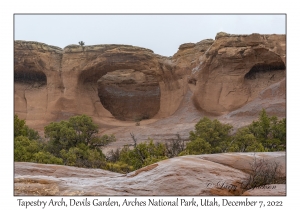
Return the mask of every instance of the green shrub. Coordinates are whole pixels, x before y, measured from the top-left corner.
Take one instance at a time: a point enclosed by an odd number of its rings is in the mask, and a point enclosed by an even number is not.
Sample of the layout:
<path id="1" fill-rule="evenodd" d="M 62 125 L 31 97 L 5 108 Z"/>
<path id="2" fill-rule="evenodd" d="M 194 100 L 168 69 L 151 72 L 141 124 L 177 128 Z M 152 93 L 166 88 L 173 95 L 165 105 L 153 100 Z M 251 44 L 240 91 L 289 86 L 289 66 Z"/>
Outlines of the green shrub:
<path id="1" fill-rule="evenodd" d="M 105 157 L 101 150 L 99 149 L 93 149 L 89 148 L 86 144 L 81 143 L 76 146 L 77 147 L 72 147 L 67 150 L 64 149 L 60 151 L 61 156 L 64 162 L 64 164 L 71 166 L 85 167 L 90 168 L 101 168 L 103 165 L 105 161 Z"/>
<path id="2" fill-rule="evenodd" d="M 26 121 L 24 120 L 19 119 L 17 115 L 14 115 L 14 138 L 18 137 L 19 136 L 24 136 L 29 138 L 30 139 L 34 139 L 36 140 L 40 138 L 37 131 L 33 131 L 35 130 L 29 128 L 26 124 Z"/>
<path id="3" fill-rule="evenodd" d="M 185 150 L 179 154 L 180 156 L 185 155 L 194 155 L 205 154 L 209 154 L 213 151 L 212 150 L 210 143 L 209 143 L 203 139 L 199 137 L 187 143 L 187 145 Z M 219 148 L 214 148 L 217 149 L 219 150 Z"/>
<path id="4" fill-rule="evenodd" d="M 48 152 L 38 151 L 40 152 L 35 153 L 33 156 L 33 162 L 47 164 L 53 164 L 62 165 L 63 163 L 63 159 L 59 158 L 56 157 Z"/>
<path id="5" fill-rule="evenodd" d="M 27 137 L 23 136 L 19 136 L 14 139 L 14 161 L 33 162 L 34 162 L 34 154 L 38 152 L 42 149 L 38 142 L 34 140 L 31 140 Z"/>
<path id="6" fill-rule="evenodd" d="M 125 146 L 121 150 L 112 151 L 105 157 L 100 148 L 116 140 L 115 135 L 108 135 L 98 136 L 98 126 L 94 124 L 91 118 L 85 115 L 71 117 L 68 121 L 53 122 L 44 128 L 45 136 L 49 140 L 42 142 L 37 132 L 31 129 L 26 126 L 25 120 L 20 120 L 16 114 L 14 117 L 14 160 L 42 163 L 63 164 L 73 166 L 93 168 L 101 168 L 121 173 L 127 173 L 162 160 L 180 155 L 191 155 L 206 154 L 226 152 L 256 152 L 286 150 L 286 119 L 278 120 L 277 117 L 269 117 L 263 109 L 257 121 L 253 121 L 250 125 L 240 129 L 233 135 L 231 136 L 232 126 L 228 124 L 224 124 L 217 120 L 211 120 L 206 117 L 202 118 L 195 126 L 195 130 L 190 132 L 189 141 L 187 144 L 179 136 L 168 143 L 154 143 L 152 139 L 147 142 L 137 144 L 137 140 L 133 133 L 131 134 L 134 144 Z"/>
<path id="7" fill-rule="evenodd" d="M 144 142 L 139 144 L 135 143 L 137 142 L 135 137 L 132 133 L 131 135 L 134 141 L 134 144 L 132 149 L 128 146 L 124 146 L 120 152 L 119 157 L 119 161 L 126 164 L 131 167 L 129 168 L 135 170 L 154 163 L 162 160 L 167 159 L 166 154 L 166 149 L 164 144 L 160 143 L 158 143 L 154 144 L 153 140 L 149 138 L 149 142 Z"/>
<path id="8" fill-rule="evenodd" d="M 190 142 L 186 144 L 186 149 L 180 153 L 180 155 L 193 154 L 205 154 L 216 153 L 227 152 L 230 145 L 231 139 L 230 133 L 232 129 L 232 126 L 228 124 L 224 124 L 217 120 L 211 120 L 207 117 L 203 117 L 195 126 L 195 130 L 190 132 L 189 138 Z"/>
<path id="9" fill-rule="evenodd" d="M 285 150 L 286 146 L 286 119 L 279 120 L 276 116 L 269 117 L 264 109 L 260 112 L 259 118 L 258 120 L 251 123 L 248 127 L 250 131 L 255 137 L 257 141 L 261 143 L 266 151 L 276 151 Z"/>
<path id="10" fill-rule="evenodd" d="M 98 133 L 98 129 L 97 125 L 93 123 L 91 118 L 85 115 L 77 116 L 72 117 L 67 121 L 53 122 L 44 128 L 45 133 L 45 137 L 50 139 L 53 143 L 59 150 L 64 149 L 68 149 L 75 146 L 80 143 L 90 144 L 93 139 L 97 137 L 94 135 Z"/>
<path id="11" fill-rule="evenodd" d="M 263 152 L 265 151 L 264 147 L 256 138 L 251 132 L 248 127 L 246 127 L 238 130 L 236 134 L 233 136 L 233 140 L 231 145 L 229 149 L 230 152 L 252 152 L 250 151 L 257 152 Z"/>
<path id="12" fill-rule="evenodd" d="M 20 120 L 15 114 L 14 123 L 15 130 L 14 133 L 15 137 L 14 146 L 14 161 L 22 161 L 50 164 L 62 164 L 81 167 L 98 168 L 105 168 L 105 156 L 99 147 L 109 144 L 111 142 L 116 141 L 114 135 L 104 135 L 100 137 L 95 135 L 98 133 L 98 128 L 96 124 L 94 124 L 91 118 L 84 115 L 72 117 L 67 121 L 53 122 L 45 127 L 45 135 L 49 141 L 42 142 L 36 131 L 28 128 L 25 124 L 25 120 Z"/>
<path id="13" fill-rule="evenodd" d="M 204 117 L 195 125 L 195 131 L 191 131 L 190 134 L 190 140 L 193 141 L 199 138 L 203 139 L 205 141 L 211 145 L 211 153 L 215 153 L 226 152 L 231 139 L 230 133 L 233 127 L 233 126 L 228 124 L 224 124 L 217 120 L 212 120 L 208 119 L 210 118 Z"/>
<path id="14" fill-rule="evenodd" d="M 77 116 L 72 117 L 67 121 L 53 122 L 46 126 L 44 130 L 45 130 L 45 137 L 49 138 L 49 142 L 47 146 L 47 151 L 48 151 L 56 156 L 61 156 L 60 150 L 68 151 L 70 148 L 75 147 L 80 144 L 83 144 L 87 146 L 92 149 L 98 148 L 106 145 L 116 140 L 114 135 L 104 135 L 101 137 L 97 136 L 98 130 L 98 125 L 94 124 L 91 118 L 85 115 Z"/>
<path id="15" fill-rule="evenodd" d="M 48 152 L 43 151 L 42 144 L 41 144 L 35 140 L 31 140 L 28 138 L 23 136 L 19 136 L 15 138 L 14 143 L 14 161 L 31 162 L 49 164 L 63 164 L 63 160 L 60 158 L 58 158 Z"/>

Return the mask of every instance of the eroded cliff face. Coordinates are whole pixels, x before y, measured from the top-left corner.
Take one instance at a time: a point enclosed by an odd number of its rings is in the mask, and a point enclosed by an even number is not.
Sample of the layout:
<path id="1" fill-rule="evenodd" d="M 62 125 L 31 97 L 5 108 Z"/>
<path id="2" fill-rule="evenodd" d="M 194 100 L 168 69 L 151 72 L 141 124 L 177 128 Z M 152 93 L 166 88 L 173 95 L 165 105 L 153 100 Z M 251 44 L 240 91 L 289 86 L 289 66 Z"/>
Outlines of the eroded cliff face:
<path id="1" fill-rule="evenodd" d="M 62 49 L 35 42 L 15 41 L 15 113 L 32 125 L 48 123 L 54 121 L 65 119 L 77 114 L 86 114 L 99 120 L 104 119 L 132 120 L 167 117 L 176 111 L 187 89 L 185 74 L 177 74 L 173 64 L 166 58 L 155 54 L 150 50 L 133 46 L 119 45 L 100 45 L 83 47 L 76 45 L 70 45 Z"/>
<path id="2" fill-rule="evenodd" d="M 285 78 L 285 35 L 261 35 L 257 34 L 247 35 L 231 35 L 224 33 L 218 33 L 216 39 L 209 49 L 205 53 L 203 60 L 197 67 L 192 76 L 196 82 L 195 93 L 194 91 L 193 100 L 198 109 L 202 109 L 210 113 L 218 115 L 226 114 L 239 108 L 250 102 L 256 98 L 260 92 L 269 86 L 282 80 Z"/>
<path id="3" fill-rule="evenodd" d="M 29 123 L 35 121 L 36 124 L 43 122 L 52 120 L 56 118 L 55 113 L 60 111 L 58 106 L 56 108 L 56 102 L 62 95 L 62 90 L 61 69 L 62 51 L 60 48 L 36 42 L 31 42 L 15 41 L 14 52 L 14 85 L 15 113 L 19 115 L 21 118 L 26 119 Z"/>
<path id="4" fill-rule="evenodd" d="M 74 115 L 85 114 L 92 117 L 96 123 L 109 126 L 135 126 L 134 120 L 143 120 L 142 125 L 153 125 L 154 132 L 159 132 L 158 128 L 164 127 L 157 120 L 164 118 L 165 123 L 171 121 L 181 128 L 192 130 L 193 126 L 200 116 L 213 114 L 228 122 L 237 116 L 254 116 L 263 108 L 273 111 L 281 117 L 285 116 L 285 79 L 286 75 L 285 56 L 285 35 L 262 35 L 258 34 L 244 35 L 232 35 L 224 33 L 218 33 L 215 40 L 211 39 L 203 40 L 197 43 L 188 43 L 180 45 L 178 52 L 171 57 L 165 57 L 155 54 L 149 49 L 125 45 L 99 45 L 89 46 L 69 45 L 63 49 L 36 42 L 15 41 L 14 55 L 15 63 L 15 113 L 27 121 L 28 125 L 34 128 L 41 128 L 50 122 L 69 118 Z M 120 130 L 109 130 L 115 134 L 120 132 Z"/>
<path id="5" fill-rule="evenodd" d="M 14 99 L 15 113 L 32 128 L 41 131 L 49 122 L 64 120 L 74 115 L 87 114 L 100 126 L 100 134 L 114 134 L 118 140 L 101 149 L 104 153 L 132 143 L 130 133 L 134 133 L 139 143 L 152 137 L 156 141 L 166 141 L 174 139 L 178 133 L 182 139 L 187 139 L 189 134 L 201 117 L 207 116 L 225 123 L 231 123 L 235 129 L 246 125 L 256 120 L 261 109 L 265 108 L 268 114 L 285 117 L 286 111 L 286 68 L 285 35 L 232 35 L 224 33 L 218 33 L 215 40 L 209 39 L 194 43 L 181 44 L 177 52 L 170 58 L 154 54 L 151 50 L 127 45 L 102 45 L 88 46 L 70 45 L 63 49 L 37 42 L 15 41 L 14 52 Z M 276 190 L 254 190 L 244 192 L 240 191 L 231 192 L 213 187 L 207 189 L 207 182 L 218 183 L 220 178 L 234 184 L 248 175 L 247 168 L 254 154 L 246 153 L 222 154 L 179 157 L 162 161 L 125 175 L 96 169 L 82 169 L 74 167 L 24 163 L 15 163 L 15 195 L 224 195 L 286 195 L 285 184 L 276 185 Z M 285 153 L 255 153 L 256 157 L 279 161 L 282 165 L 285 173 Z M 136 126 L 135 120 L 141 120 L 140 126 Z"/>

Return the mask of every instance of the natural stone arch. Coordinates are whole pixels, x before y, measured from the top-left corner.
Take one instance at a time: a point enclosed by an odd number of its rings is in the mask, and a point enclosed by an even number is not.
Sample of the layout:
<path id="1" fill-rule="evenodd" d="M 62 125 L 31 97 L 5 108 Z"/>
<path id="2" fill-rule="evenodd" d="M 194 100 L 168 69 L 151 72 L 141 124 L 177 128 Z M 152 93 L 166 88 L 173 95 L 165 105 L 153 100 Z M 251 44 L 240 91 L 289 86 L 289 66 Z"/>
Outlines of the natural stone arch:
<path id="1" fill-rule="evenodd" d="M 78 91 L 77 96 L 81 100 L 76 102 L 80 110 L 85 113 L 100 117 L 109 117 L 110 119 L 113 117 L 119 120 L 129 120 L 148 119 L 157 114 L 160 108 L 160 86 L 158 80 L 161 80 L 157 74 L 157 58 L 151 53 L 147 51 L 143 52 L 122 51 L 116 50 L 115 52 L 103 53 L 101 59 L 89 62 L 80 72 L 77 77 Z M 112 75 L 116 79 L 116 84 L 110 84 L 106 87 L 99 85 L 98 80 L 107 78 L 107 75 Z M 132 81 L 126 80 L 126 78 L 118 77 L 117 73 L 121 70 L 130 70 L 133 77 Z M 148 107 L 139 112 L 137 107 L 144 107 L 142 106 Z M 123 100 L 126 94 L 129 98 Z M 127 82 L 131 84 L 123 84 Z M 120 103 L 121 100 L 125 103 Z M 114 92 L 117 94 L 110 94 Z M 140 97 L 135 96 L 140 95 Z M 120 107 L 118 106 L 124 104 Z"/>

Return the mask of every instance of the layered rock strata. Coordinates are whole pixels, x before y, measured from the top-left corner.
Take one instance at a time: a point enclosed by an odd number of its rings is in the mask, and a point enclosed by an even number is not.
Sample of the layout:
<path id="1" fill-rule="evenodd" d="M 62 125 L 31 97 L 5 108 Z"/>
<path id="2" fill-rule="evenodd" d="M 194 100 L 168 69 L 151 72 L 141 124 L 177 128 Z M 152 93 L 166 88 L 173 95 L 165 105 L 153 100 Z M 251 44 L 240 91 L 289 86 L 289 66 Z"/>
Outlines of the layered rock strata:
<path id="1" fill-rule="evenodd" d="M 259 111 L 264 107 L 270 114 L 285 117 L 286 79 L 285 35 L 262 35 L 258 34 L 244 35 L 232 35 L 221 32 L 217 34 L 216 39 L 208 39 L 195 43 L 188 43 L 180 45 L 177 53 L 170 57 L 166 57 L 154 54 L 152 50 L 126 45 L 99 45 L 89 46 L 69 45 L 63 49 L 37 42 L 15 41 L 14 52 L 14 70 L 15 80 L 14 84 L 15 112 L 33 128 L 43 130 L 44 126 L 51 122 L 66 119 L 74 115 L 85 114 L 92 117 L 95 122 L 106 132 L 112 133 L 122 138 L 123 133 L 128 133 L 124 126 L 136 130 L 135 121 L 141 120 L 141 126 L 148 125 L 149 130 L 168 135 L 174 135 L 174 129 L 178 127 L 178 134 L 192 129 L 201 116 L 214 116 L 223 121 L 243 125 L 249 123 L 258 116 Z M 171 127 L 162 126 L 163 122 L 172 123 Z"/>

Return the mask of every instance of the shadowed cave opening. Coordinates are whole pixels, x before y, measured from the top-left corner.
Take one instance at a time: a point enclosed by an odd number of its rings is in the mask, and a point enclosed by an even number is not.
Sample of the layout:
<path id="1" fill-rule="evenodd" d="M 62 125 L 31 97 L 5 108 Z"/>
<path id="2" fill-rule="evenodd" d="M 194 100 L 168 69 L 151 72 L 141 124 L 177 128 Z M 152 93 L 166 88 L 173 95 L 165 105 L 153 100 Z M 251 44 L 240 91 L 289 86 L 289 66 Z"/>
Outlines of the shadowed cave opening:
<path id="1" fill-rule="evenodd" d="M 24 69 L 22 70 L 15 70 L 14 73 L 14 82 L 25 83 L 32 84 L 37 83 L 41 86 L 46 85 L 47 83 L 47 79 L 46 75 L 42 72 L 41 71 L 29 70 Z"/>
<path id="2" fill-rule="evenodd" d="M 117 119 L 124 121 L 140 121 L 145 119 L 149 119 L 156 115 L 160 108 L 160 89 L 159 84 L 156 78 L 151 75 L 144 74 L 143 72 L 132 69 L 125 69 L 121 70 L 117 70 L 106 74 L 98 80 L 98 95 L 103 106 Z"/>
<path id="3" fill-rule="evenodd" d="M 282 62 L 275 62 L 267 64 L 265 63 L 261 63 L 255 64 L 245 76 L 245 79 L 249 80 L 253 80 L 258 78 L 264 74 L 269 73 L 273 73 L 275 74 L 285 70 L 286 68 L 285 64 Z"/>

